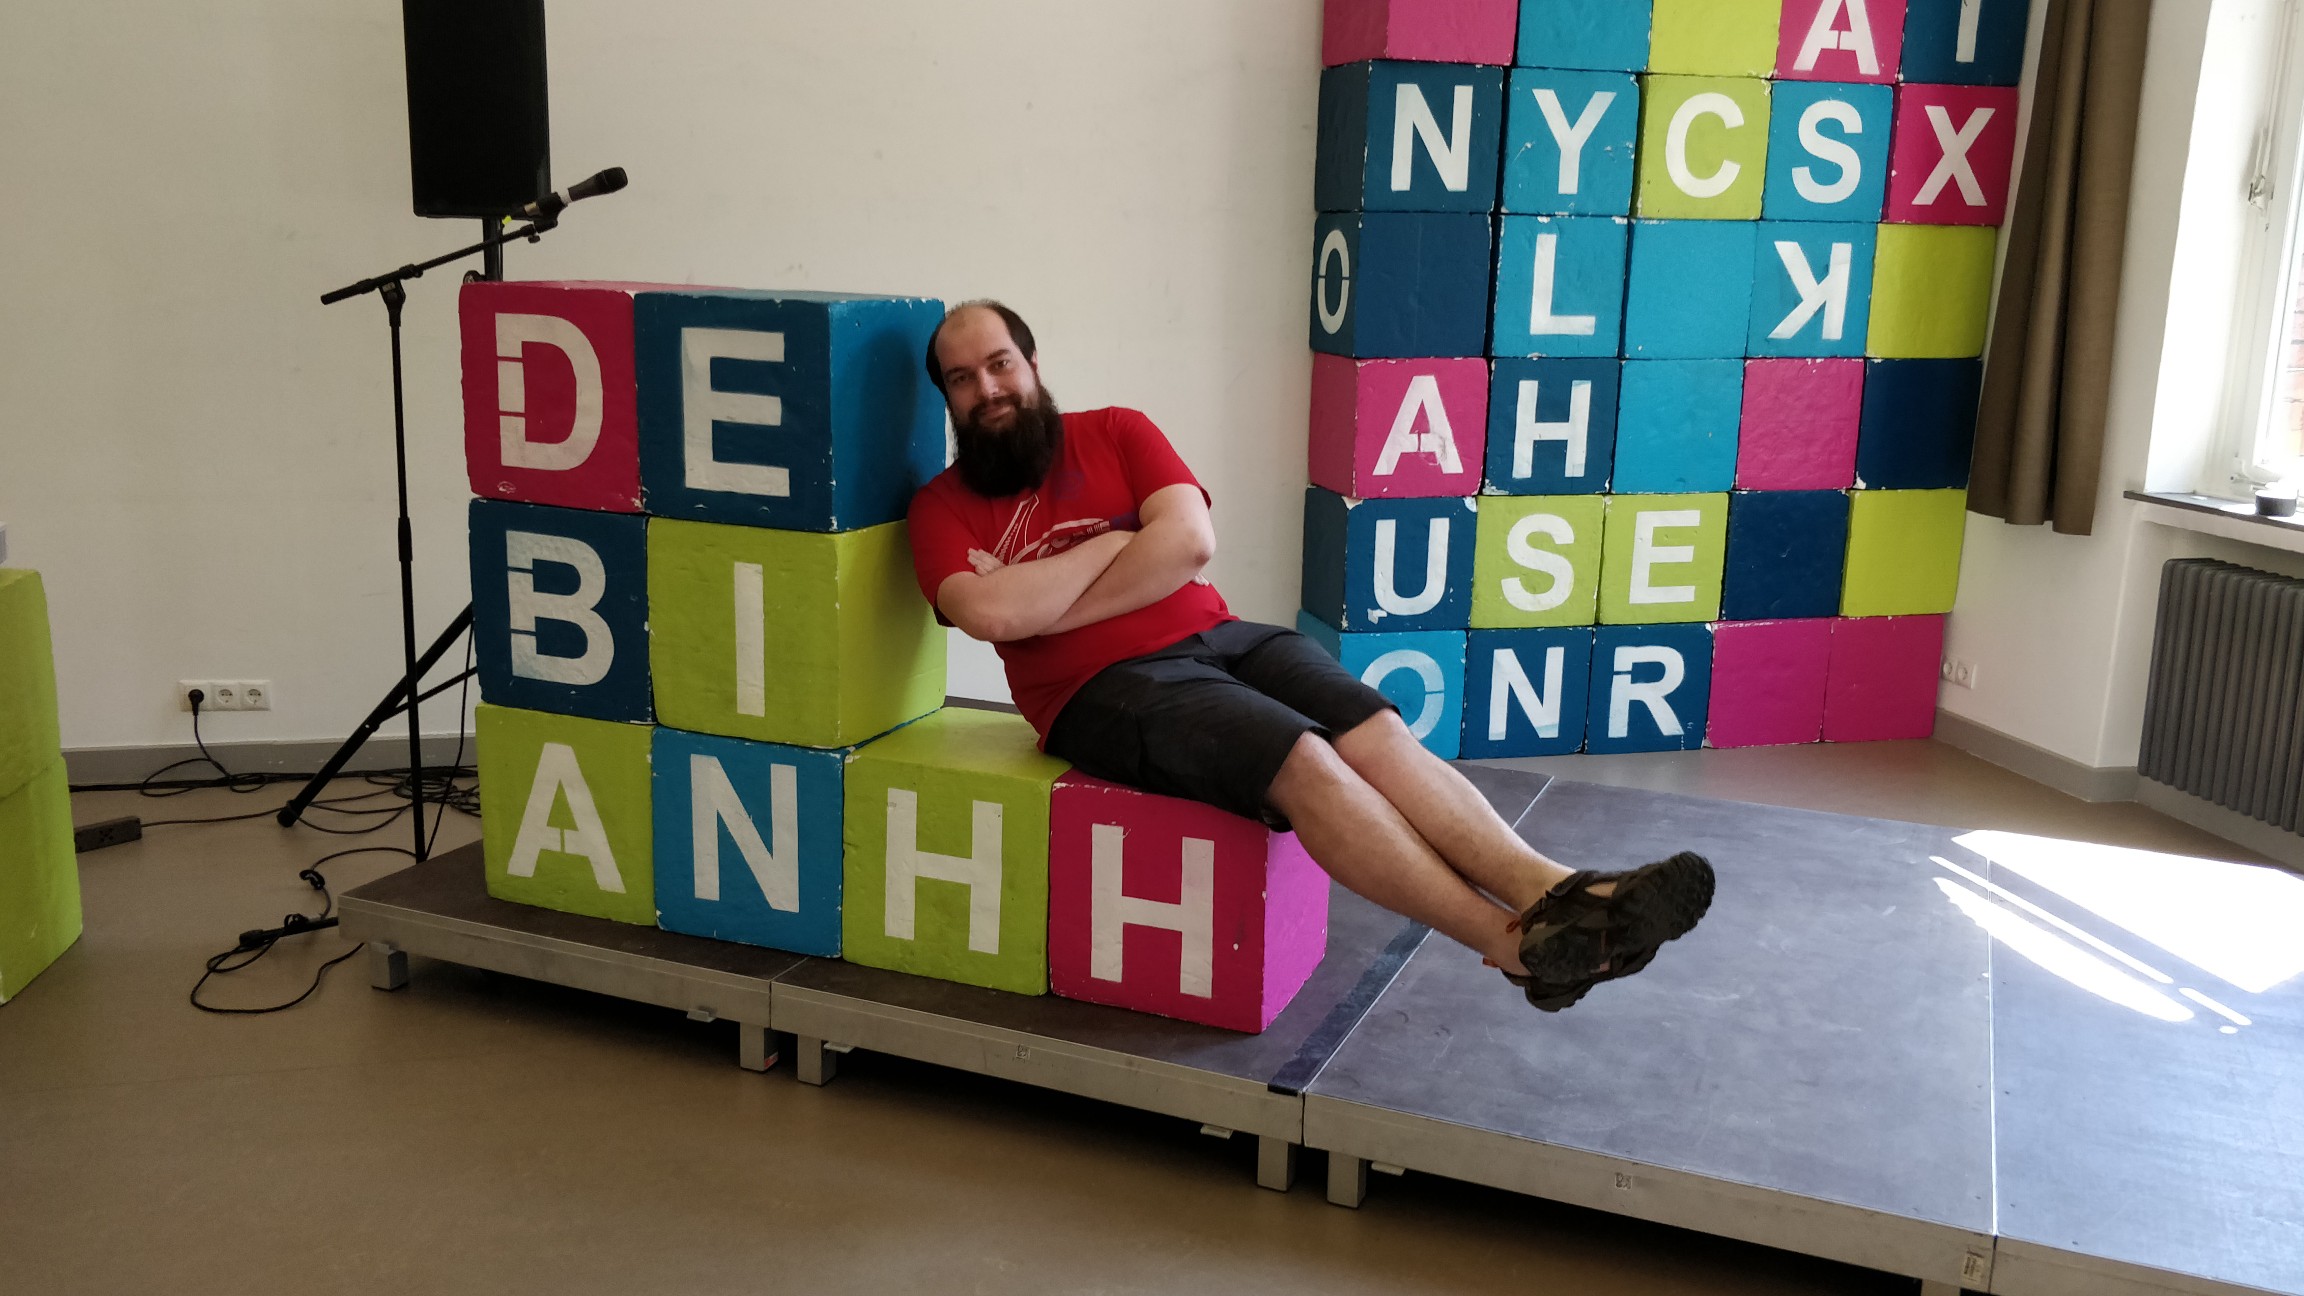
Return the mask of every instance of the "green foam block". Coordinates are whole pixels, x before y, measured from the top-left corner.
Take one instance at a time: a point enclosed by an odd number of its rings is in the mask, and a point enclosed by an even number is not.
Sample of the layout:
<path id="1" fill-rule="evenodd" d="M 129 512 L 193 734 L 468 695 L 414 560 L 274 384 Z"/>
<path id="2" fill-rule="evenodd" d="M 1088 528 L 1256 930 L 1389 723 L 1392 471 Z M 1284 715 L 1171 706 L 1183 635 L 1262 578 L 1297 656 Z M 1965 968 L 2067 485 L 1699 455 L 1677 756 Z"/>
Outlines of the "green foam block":
<path id="1" fill-rule="evenodd" d="M 47 606 L 39 573 L 25 569 L 0 569 L 0 798 L 15 793 L 57 759 L 60 751 L 56 689 Z"/>
<path id="2" fill-rule="evenodd" d="M 486 883 L 490 895 L 518 903 L 641 925 L 655 925 L 650 752 L 654 727 L 535 712 L 482 704 L 476 712 Z"/>
<path id="3" fill-rule="evenodd" d="M 1676 495 L 1615 495 L 1608 498 L 1600 602 L 1600 623 L 1609 625 L 1704 622 L 1718 619 L 1724 571 L 1728 498 L 1726 493 Z"/>
<path id="4" fill-rule="evenodd" d="M 9 795 L 0 798 L 0 1004 L 14 997 L 76 941 L 84 928 L 66 771 L 62 757 L 52 754 L 46 766 Z"/>
<path id="5" fill-rule="evenodd" d="M 1965 524 L 1965 490 L 1952 489 L 1917 491 L 1857 491 L 1853 495 L 1841 614 L 1850 618 L 1949 613 L 1956 595 Z"/>
<path id="6" fill-rule="evenodd" d="M 657 715 L 665 725 L 695 732 L 820 748 L 850 747 L 929 713 L 945 699 L 945 636 L 915 583 L 906 528 L 901 522 L 834 535 L 652 518 L 648 532 L 650 651 Z"/>
<path id="7" fill-rule="evenodd" d="M 1640 142 L 1637 152 L 1638 214 L 1646 218 L 1757 220 L 1762 212 L 1771 112 L 1770 82 L 1752 77 L 1652 76 L 1644 80 Z M 1682 122 L 1682 146 L 1677 154 L 1670 148 L 1676 120 Z M 1743 267 L 1720 267 L 1720 273 L 1735 273 Z"/>
<path id="8" fill-rule="evenodd" d="M 1649 73 L 1761 77 L 1772 75 L 1778 58 L 1782 0 L 1653 0 Z"/>
<path id="9" fill-rule="evenodd" d="M 1878 228 L 1867 350 L 1871 357 L 1963 359 L 1981 355 L 1985 344 L 1998 235 L 1993 227 L 1884 224 Z"/>
<path id="10" fill-rule="evenodd" d="M 1591 625 L 1595 622 L 1600 582 L 1605 497 L 1598 495 L 1541 497 L 1479 496 L 1471 628 L 1488 629 Z"/>
<path id="11" fill-rule="evenodd" d="M 1047 990 L 1048 857 L 1052 785 L 1070 766 L 1037 750 L 1033 731 L 1021 718 L 1007 714 L 949 707 L 862 748 L 848 765 L 845 790 L 843 956 L 856 963 L 1026 994 Z"/>

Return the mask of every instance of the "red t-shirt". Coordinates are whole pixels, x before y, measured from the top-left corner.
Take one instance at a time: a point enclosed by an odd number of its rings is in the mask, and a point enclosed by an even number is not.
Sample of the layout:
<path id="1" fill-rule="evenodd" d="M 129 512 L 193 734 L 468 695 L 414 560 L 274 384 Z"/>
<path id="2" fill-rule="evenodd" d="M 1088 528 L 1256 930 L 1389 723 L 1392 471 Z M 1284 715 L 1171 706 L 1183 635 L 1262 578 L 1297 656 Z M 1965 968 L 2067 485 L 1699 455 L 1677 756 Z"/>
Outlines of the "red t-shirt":
<path id="1" fill-rule="evenodd" d="M 1038 490 L 994 501 L 974 492 L 949 468 L 916 493 L 909 511 L 909 534 L 920 588 L 932 604 L 944 580 L 973 569 L 967 551 L 980 548 L 1009 565 L 1053 556 L 1106 531 L 1139 529 L 1138 511 L 1148 496 L 1170 485 L 1199 483 L 1157 427 L 1137 410 L 1111 408 L 1065 415 L 1062 454 Z M 997 645 L 1015 702 L 1043 740 L 1061 709 L 1082 685 L 1109 665 L 1158 650 L 1235 618 L 1214 586 L 1196 580 L 1148 607 L 1071 630 Z"/>

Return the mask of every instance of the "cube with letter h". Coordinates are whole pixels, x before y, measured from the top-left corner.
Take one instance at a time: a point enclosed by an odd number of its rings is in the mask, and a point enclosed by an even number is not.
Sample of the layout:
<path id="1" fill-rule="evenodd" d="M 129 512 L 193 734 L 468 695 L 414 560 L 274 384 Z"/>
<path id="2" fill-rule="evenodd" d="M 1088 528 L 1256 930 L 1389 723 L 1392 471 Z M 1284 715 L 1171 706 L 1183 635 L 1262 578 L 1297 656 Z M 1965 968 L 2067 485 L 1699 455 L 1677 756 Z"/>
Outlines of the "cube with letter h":
<path id="1" fill-rule="evenodd" d="M 482 499 L 469 506 L 469 525 L 475 652 L 483 697 L 499 705 L 616 721 L 646 721 L 652 718 L 645 569 L 647 520 L 643 517 Z"/>
<path id="2" fill-rule="evenodd" d="M 1330 882 L 1293 836 L 1204 804 L 1149 794 L 1074 772 L 1058 780 L 1052 792 L 1048 891 L 1050 975 L 1055 994 L 1254 1033 L 1268 1027 L 1310 976 L 1324 954 Z"/>
<path id="3" fill-rule="evenodd" d="M 849 763 L 845 790 L 843 956 L 855 963 L 1025 994 L 1045 994 L 1048 982 L 1048 856 L 1051 789 L 1069 766 L 1038 751 L 1033 730 L 1017 716 L 951 707 L 863 747 Z"/>
<path id="4" fill-rule="evenodd" d="M 666 930 L 828 957 L 840 955 L 843 833 L 843 781 L 850 750 L 818 750 L 658 729 L 653 749 L 655 899 L 658 924 Z"/>
<path id="5" fill-rule="evenodd" d="M 656 925 L 652 848 L 650 757 L 652 728 L 482 704 L 476 711 L 486 884 L 489 895 L 509 901 L 639 925 Z"/>
<path id="6" fill-rule="evenodd" d="M 1486 433 L 1489 372 L 1485 362 L 1476 358 L 1356 361 L 1322 354 L 1314 359 L 1309 456 L 1309 480 L 1339 495 L 1364 498 L 1462 496 L 1476 492 L 1481 481 Z"/>
<path id="7" fill-rule="evenodd" d="M 1498 494 L 1547 495 L 1605 492 L 1609 486 L 1617 436 L 1622 361 L 1609 359 L 1499 359 L 1494 363 L 1490 392 L 1485 491 Z"/>

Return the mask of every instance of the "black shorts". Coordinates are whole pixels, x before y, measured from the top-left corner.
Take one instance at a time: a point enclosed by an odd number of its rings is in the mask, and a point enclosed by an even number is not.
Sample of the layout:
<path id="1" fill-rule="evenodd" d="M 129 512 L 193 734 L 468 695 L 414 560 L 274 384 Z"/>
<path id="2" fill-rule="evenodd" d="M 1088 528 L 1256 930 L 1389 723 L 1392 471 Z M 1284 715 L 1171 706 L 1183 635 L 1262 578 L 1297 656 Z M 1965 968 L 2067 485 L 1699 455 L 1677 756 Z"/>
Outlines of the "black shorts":
<path id="1" fill-rule="evenodd" d="M 1154 793 L 1199 801 L 1285 830 L 1288 824 L 1266 801 L 1266 793 L 1296 743 L 1309 731 L 1334 739 L 1393 706 L 1384 696 L 1351 675 L 1314 641 L 1289 628 L 1234 620 L 1160 650 L 1115 664 L 1098 673 L 1067 702 L 1050 728 L 1044 749 L 1092 775 Z"/>

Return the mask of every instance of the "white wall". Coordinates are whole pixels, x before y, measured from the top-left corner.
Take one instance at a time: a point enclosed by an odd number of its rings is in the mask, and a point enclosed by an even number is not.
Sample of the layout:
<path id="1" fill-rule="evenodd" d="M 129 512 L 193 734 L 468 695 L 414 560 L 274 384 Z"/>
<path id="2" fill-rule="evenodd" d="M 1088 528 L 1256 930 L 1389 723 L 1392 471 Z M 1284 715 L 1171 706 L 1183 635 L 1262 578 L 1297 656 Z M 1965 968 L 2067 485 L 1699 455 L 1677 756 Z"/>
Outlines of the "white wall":
<path id="1" fill-rule="evenodd" d="M 398 3 L 391 0 L 18 1 L 0 6 L 0 499 L 14 563 L 43 569 L 52 601 L 67 748 L 183 743 L 190 733 L 172 691 L 182 677 L 272 679 L 274 711 L 204 719 L 205 735 L 224 740 L 339 738 L 398 675 L 399 625 L 388 376 L 381 306 L 374 299 L 321 308 L 322 290 L 471 241 L 477 225 L 410 216 Z M 1295 609 L 1309 360 L 1306 313 L 1320 6 L 1318 0 L 897 0 L 850 6 L 812 0 L 553 0 L 548 15 L 556 180 L 622 164 L 633 187 L 573 211 L 548 243 L 510 251 L 512 278 L 589 277 L 1009 299 L 1036 325 L 1050 388 L 1071 408 L 1128 403 L 1152 413 L 1215 492 L 1222 549 L 1212 574 L 1240 613 L 1287 620 Z M 467 600 L 452 272 L 413 284 L 406 335 L 419 616 L 426 637 Z M 995 659 L 975 645 L 954 657 L 956 692 L 1004 697 Z M 445 705 L 427 729 L 454 729 Z"/>

